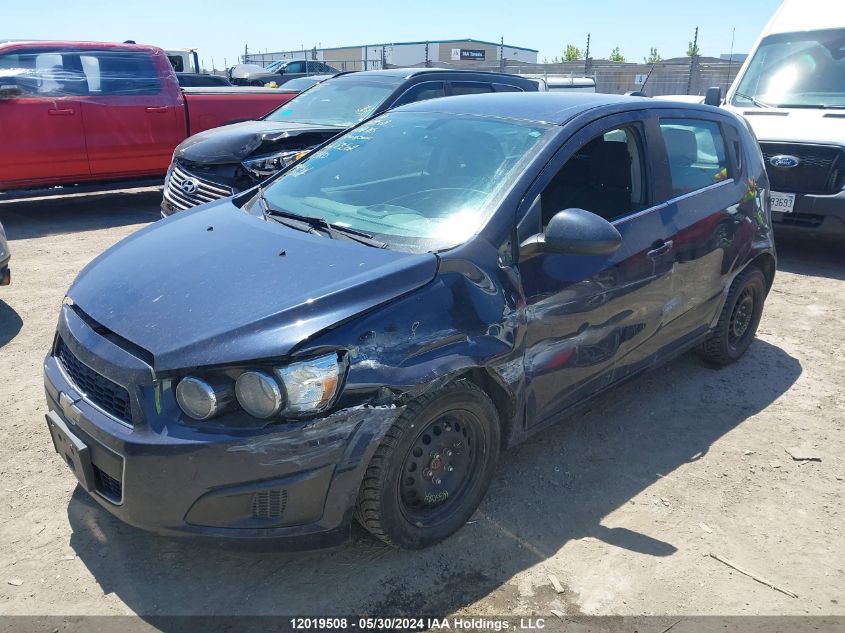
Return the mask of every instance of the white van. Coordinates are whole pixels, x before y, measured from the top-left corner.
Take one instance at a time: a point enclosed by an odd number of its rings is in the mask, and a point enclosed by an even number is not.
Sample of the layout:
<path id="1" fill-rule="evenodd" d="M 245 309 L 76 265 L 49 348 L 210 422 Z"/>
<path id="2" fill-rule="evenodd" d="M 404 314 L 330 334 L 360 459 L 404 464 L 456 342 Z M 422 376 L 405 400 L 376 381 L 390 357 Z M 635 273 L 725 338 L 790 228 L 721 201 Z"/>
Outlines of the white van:
<path id="1" fill-rule="evenodd" d="M 583 92 L 596 93 L 596 88 L 595 79 L 588 77 L 572 77 L 568 75 L 554 74 L 519 74 L 521 76 L 536 80 L 540 86 L 540 91 L 555 92 L 565 91 L 568 92 Z"/>
<path id="2" fill-rule="evenodd" d="M 845 236 L 845 0 L 786 0 L 767 25 L 726 96 L 726 107 L 742 115 L 749 121 L 760 142 L 771 184 L 771 202 L 774 222 L 785 228 Z"/>

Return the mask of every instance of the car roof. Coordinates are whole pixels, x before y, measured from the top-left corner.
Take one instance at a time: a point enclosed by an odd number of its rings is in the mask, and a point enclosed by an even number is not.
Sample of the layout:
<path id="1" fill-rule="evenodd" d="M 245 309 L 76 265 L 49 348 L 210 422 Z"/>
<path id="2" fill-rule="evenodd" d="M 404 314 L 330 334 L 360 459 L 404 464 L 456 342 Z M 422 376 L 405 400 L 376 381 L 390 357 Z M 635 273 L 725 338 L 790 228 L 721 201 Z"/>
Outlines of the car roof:
<path id="1" fill-rule="evenodd" d="M 656 101 L 650 98 L 619 95 L 591 93 L 577 93 L 529 92 L 527 93 L 499 93 L 457 96 L 421 101 L 402 106 L 394 111 L 478 115 L 517 119 L 556 124 L 560 125 L 580 114 L 589 110 L 601 109 L 611 111 L 652 109 L 657 108 L 675 108 L 695 110 L 704 110 L 711 113 L 720 111 L 713 107 L 695 104 L 665 101 Z"/>
<path id="2" fill-rule="evenodd" d="M 526 80 L 527 78 L 507 73 L 494 72 L 469 69 L 439 68 L 441 67 L 428 67 L 426 68 L 399 68 L 375 70 L 359 71 L 354 73 L 359 76 L 377 76 L 407 78 L 433 73 L 441 73 L 475 75 L 487 75 L 497 77 L 505 77 Z"/>

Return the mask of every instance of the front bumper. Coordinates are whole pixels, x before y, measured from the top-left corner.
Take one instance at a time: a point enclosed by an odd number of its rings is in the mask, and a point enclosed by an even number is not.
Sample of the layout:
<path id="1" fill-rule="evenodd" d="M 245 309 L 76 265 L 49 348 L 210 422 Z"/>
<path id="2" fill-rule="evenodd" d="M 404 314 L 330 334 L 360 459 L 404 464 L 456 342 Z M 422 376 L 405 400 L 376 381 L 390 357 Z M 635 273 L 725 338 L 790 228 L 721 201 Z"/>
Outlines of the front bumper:
<path id="1" fill-rule="evenodd" d="M 177 423 L 157 413 L 154 399 L 147 396 L 143 387 L 131 384 L 131 375 L 152 375 L 141 360 L 92 331 L 72 310 L 64 307 L 57 333 L 79 361 L 129 390 L 132 400 L 132 424 L 118 419 L 87 398 L 70 377 L 65 365 L 51 352 L 45 360 L 44 371 L 49 425 L 57 450 L 69 463 L 83 486 L 101 506 L 128 524 L 164 535 L 186 535 L 249 540 L 283 540 L 290 550 L 334 545 L 348 538 L 352 509 L 366 465 L 386 430 L 401 410 L 393 407 L 358 407 L 339 411 L 319 420 L 244 432 L 200 429 Z M 62 428 L 85 450 L 85 469 L 78 468 L 56 440 Z M 161 394 L 159 403 L 169 400 L 166 392 Z"/>
<path id="2" fill-rule="evenodd" d="M 796 194 L 795 204 L 792 212 L 788 214 L 773 212 L 772 218 L 775 228 L 783 230 L 834 235 L 845 237 L 845 190 L 836 194 L 825 195 Z"/>

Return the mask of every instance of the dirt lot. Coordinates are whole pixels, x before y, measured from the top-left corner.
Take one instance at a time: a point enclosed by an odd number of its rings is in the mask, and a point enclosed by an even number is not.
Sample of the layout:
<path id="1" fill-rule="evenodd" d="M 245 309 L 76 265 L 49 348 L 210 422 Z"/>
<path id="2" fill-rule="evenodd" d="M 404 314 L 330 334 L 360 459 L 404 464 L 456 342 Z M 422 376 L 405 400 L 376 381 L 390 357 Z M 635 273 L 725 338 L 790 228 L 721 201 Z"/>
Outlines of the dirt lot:
<path id="1" fill-rule="evenodd" d="M 105 248 L 157 217 L 158 192 L 148 191 L 0 205 L 0 220 L 7 228 L 13 254 L 13 285 L 0 290 L 0 394 L 0 614 L 174 614 L 371 613 L 547 614 L 553 609 L 572 614 L 845 614 L 845 494 L 845 368 L 842 327 L 845 317 L 845 245 L 780 239 L 780 270 L 756 341 L 740 364 L 714 371 L 689 354 L 597 400 L 589 410 L 536 438 L 505 457 L 483 507 L 469 524 L 446 543 L 424 552 L 395 552 L 359 531 L 350 545 L 327 552 L 298 554 L 219 550 L 189 542 L 164 540 L 121 524 L 87 498 L 53 450 L 46 428 L 41 363 L 50 343 L 63 293 L 81 268 Z M 798 599 L 774 591 L 708 556 L 711 551 L 799 595 Z M 794 446 L 813 451 L 822 461 L 795 462 L 785 450 Z M 566 590 L 558 594 L 548 576 L 553 573 Z"/>

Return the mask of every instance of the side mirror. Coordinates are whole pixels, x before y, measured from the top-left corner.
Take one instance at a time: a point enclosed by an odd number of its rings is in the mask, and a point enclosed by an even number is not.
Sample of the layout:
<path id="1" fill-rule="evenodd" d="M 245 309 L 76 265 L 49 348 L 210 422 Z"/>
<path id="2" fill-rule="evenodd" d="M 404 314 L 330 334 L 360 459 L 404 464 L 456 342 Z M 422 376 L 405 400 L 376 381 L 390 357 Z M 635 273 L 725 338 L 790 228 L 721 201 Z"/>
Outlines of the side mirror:
<path id="1" fill-rule="evenodd" d="M 714 86 L 707 89 L 705 95 L 704 104 L 719 107 L 722 103 L 722 91 L 720 86 Z"/>
<path id="2" fill-rule="evenodd" d="M 23 92 L 19 86 L 15 84 L 0 84 L 0 99 L 10 99 L 15 98 L 21 96 Z"/>
<path id="3" fill-rule="evenodd" d="M 620 247 L 622 240 L 620 233 L 610 222 L 591 212 L 577 208 L 570 208 L 559 212 L 552 217 L 544 232 L 531 237 L 520 245 L 520 252 L 529 255 L 539 252 L 549 252 L 572 255 L 608 255 L 613 253 Z"/>

